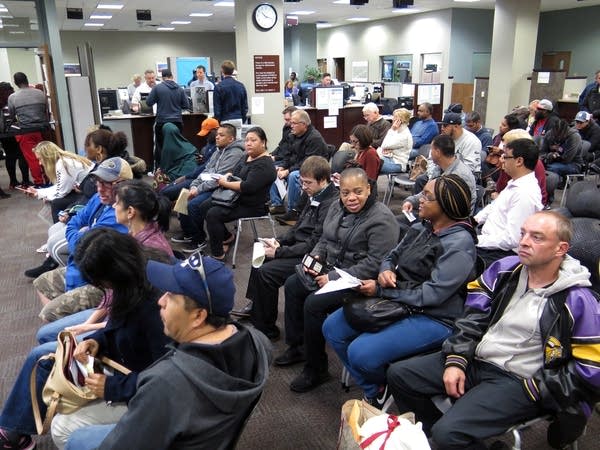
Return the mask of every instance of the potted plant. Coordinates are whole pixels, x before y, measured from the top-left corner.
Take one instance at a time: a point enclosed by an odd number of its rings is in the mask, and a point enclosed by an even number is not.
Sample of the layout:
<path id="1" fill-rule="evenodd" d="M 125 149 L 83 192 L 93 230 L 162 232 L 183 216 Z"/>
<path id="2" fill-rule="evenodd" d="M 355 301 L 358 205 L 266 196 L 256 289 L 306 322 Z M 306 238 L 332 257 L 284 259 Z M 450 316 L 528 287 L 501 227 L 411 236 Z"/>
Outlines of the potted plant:
<path id="1" fill-rule="evenodd" d="M 304 75 L 304 80 L 312 84 L 319 82 L 321 78 L 321 74 L 318 68 L 313 66 L 314 67 L 310 67 L 307 65 L 305 66 Z"/>

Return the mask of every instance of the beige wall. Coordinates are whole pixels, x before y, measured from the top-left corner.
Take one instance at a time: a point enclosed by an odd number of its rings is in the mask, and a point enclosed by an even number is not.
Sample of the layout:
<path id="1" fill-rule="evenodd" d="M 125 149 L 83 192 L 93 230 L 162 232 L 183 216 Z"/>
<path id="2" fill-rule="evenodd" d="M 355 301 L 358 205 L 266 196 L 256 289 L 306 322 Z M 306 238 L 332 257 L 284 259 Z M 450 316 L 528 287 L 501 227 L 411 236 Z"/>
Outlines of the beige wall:
<path id="1" fill-rule="evenodd" d="M 60 34 L 64 63 L 78 63 L 77 46 L 89 41 L 92 47 L 96 76 L 97 86 L 111 88 L 129 85 L 132 73 L 141 73 L 148 68 L 155 68 L 157 61 L 166 61 L 168 56 L 211 56 L 212 70 L 218 74 L 221 61 L 225 59 L 235 59 L 235 34 L 231 33 L 200 32 L 196 33 L 142 32 L 116 32 L 108 31 L 78 32 L 62 31 Z"/>

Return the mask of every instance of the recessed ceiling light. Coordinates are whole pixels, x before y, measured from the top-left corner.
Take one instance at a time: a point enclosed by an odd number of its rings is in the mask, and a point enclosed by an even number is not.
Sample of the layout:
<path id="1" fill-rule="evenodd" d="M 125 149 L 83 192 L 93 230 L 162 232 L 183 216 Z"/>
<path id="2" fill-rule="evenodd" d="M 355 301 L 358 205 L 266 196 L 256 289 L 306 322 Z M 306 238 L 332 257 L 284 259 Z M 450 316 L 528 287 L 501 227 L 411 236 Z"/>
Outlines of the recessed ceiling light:
<path id="1" fill-rule="evenodd" d="M 90 19 L 94 19 L 107 20 L 112 18 L 112 15 L 108 14 L 92 14 L 91 16 L 90 14 Z"/>
<path id="2" fill-rule="evenodd" d="M 158 31 L 172 31 L 176 28 L 172 27 L 159 27 L 155 29 Z"/>
<path id="3" fill-rule="evenodd" d="M 184 25 L 191 24 L 191 21 L 172 21 L 171 24 L 176 25 Z"/>
<path id="4" fill-rule="evenodd" d="M 190 13 L 189 16 L 192 17 L 209 17 L 213 15 L 213 13 Z"/>
<path id="5" fill-rule="evenodd" d="M 214 6 L 225 7 L 234 7 L 234 1 L 224 0 L 214 3 Z"/>
<path id="6" fill-rule="evenodd" d="M 350 21 L 354 21 L 358 22 L 363 21 L 367 21 L 371 19 L 367 17 L 352 17 L 345 20 Z"/>
<path id="7" fill-rule="evenodd" d="M 104 23 L 84 23 L 84 26 L 89 27 L 103 27 L 104 25 Z"/>
<path id="8" fill-rule="evenodd" d="M 289 14 L 294 15 L 310 15 L 315 13 L 316 11 L 305 10 L 301 10 L 299 11 L 294 11 L 289 13 Z"/>
<path id="9" fill-rule="evenodd" d="M 332 27 L 332 24 L 330 23 L 316 23 L 316 28 L 319 29 Z"/>
<path id="10" fill-rule="evenodd" d="M 102 9 L 119 10 L 123 8 L 125 6 L 121 4 L 98 4 L 97 7 L 97 9 Z"/>

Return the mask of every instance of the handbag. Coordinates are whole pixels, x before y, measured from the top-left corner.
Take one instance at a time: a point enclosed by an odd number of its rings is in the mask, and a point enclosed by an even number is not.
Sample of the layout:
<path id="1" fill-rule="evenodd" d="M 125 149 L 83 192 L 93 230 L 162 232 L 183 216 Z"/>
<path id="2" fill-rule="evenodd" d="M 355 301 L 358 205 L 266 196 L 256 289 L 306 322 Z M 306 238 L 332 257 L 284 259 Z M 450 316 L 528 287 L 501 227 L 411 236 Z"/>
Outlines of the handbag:
<path id="1" fill-rule="evenodd" d="M 218 187 L 212 194 L 212 204 L 225 207 L 230 208 L 234 207 L 241 194 L 240 192 L 222 187 Z M 228 181 L 242 181 L 241 178 L 234 176 L 229 176 Z"/>
<path id="2" fill-rule="evenodd" d="M 349 400 L 342 405 L 341 416 L 341 423 L 338 437 L 337 450 L 359 450 L 384 449 L 423 450 L 431 449 L 420 422 L 415 423 L 414 413 L 408 412 L 398 416 L 387 414 L 369 404 L 363 400 Z"/>
<path id="3" fill-rule="evenodd" d="M 412 168 L 409 174 L 409 181 L 415 181 L 418 176 L 427 172 L 427 167 L 428 163 L 426 158 L 422 155 L 418 155 L 415 160 Z"/>
<path id="4" fill-rule="evenodd" d="M 343 299 L 343 311 L 345 319 L 352 328 L 357 331 L 374 333 L 414 313 L 411 308 L 403 303 L 379 297 L 366 297 L 360 294 L 353 293 Z"/>
<path id="5" fill-rule="evenodd" d="M 56 413 L 69 414 L 74 412 L 97 397 L 89 388 L 83 385 L 85 375 L 80 372 L 76 374 L 78 383 L 73 380 L 75 364 L 73 355 L 77 342 L 74 333 L 67 331 L 61 331 L 58 336 L 56 352 L 40 357 L 38 362 L 45 360 L 54 360 L 54 364 L 42 390 L 42 400 L 48 406 L 45 418 L 42 420 L 36 389 L 36 382 L 37 362 L 30 376 L 30 391 L 35 422 L 38 434 L 45 434 L 49 429 L 53 418 Z M 102 371 L 102 365 L 111 367 L 125 375 L 130 374 L 130 370 L 120 364 L 105 357 L 94 362 L 94 372 Z"/>
<path id="6" fill-rule="evenodd" d="M 154 173 L 154 177 L 153 179 L 152 186 L 155 192 L 159 192 L 167 186 L 169 185 L 170 181 L 170 177 L 159 168 L 157 168 Z"/>

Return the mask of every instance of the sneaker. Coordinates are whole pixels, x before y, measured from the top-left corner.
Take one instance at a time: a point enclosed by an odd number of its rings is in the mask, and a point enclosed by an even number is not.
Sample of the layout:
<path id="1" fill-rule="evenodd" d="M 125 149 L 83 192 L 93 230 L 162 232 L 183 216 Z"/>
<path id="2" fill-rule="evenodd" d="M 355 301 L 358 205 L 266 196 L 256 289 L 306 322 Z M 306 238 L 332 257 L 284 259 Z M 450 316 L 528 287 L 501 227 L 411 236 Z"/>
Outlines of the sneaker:
<path id="1" fill-rule="evenodd" d="M 252 301 L 248 301 L 245 306 L 239 309 L 233 309 L 230 314 L 235 316 L 242 317 L 250 317 L 251 311 L 252 311 L 253 303 Z"/>
<path id="2" fill-rule="evenodd" d="M 295 225 L 299 217 L 299 213 L 295 210 L 290 210 L 290 211 L 283 215 L 278 217 L 276 217 L 276 219 L 279 223 L 283 225 L 287 225 L 291 226 Z"/>
<path id="3" fill-rule="evenodd" d="M 282 205 L 277 205 L 275 206 L 271 206 L 269 209 L 270 214 L 277 215 L 282 215 L 286 213 L 286 208 Z"/>
<path id="4" fill-rule="evenodd" d="M 54 261 L 51 257 L 47 257 L 44 261 L 40 266 L 30 269 L 26 270 L 24 273 L 25 276 L 31 278 L 36 278 L 44 273 L 57 268 L 60 265 Z"/>
<path id="5" fill-rule="evenodd" d="M 304 353 L 299 346 L 294 346 L 292 347 L 288 347 L 285 352 L 280 355 L 274 359 L 274 364 L 277 366 L 287 366 L 292 365 L 303 362 L 306 360 Z"/>
<path id="6" fill-rule="evenodd" d="M 328 373 L 327 369 L 318 371 L 305 367 L 301 373 L 291 382 L 290 387 L 291 390 L 298 393 L 304 393 L 309 391 L 315 388 L 331 379 L 331 375 Z"/>
<path id="7" fill-rule="evenodd" d="M 203 242 L 199 244 L 195 244 L 191 242 L 190 242 L 184 247 L 180 250 L 186 253 L 194 253 L 198 251 L 201 251 L 205 249 L 207 245 L 207 241 L 203 241 Z"/>
<path id="8" fill-rule="evenodd" d="M 35 250 L 37 251 L 35 252 L 40 253 L 48 253 L 47 244 L 44 244 Z"/>
<path id="9" fill-rule="evenodd" d="M 5 449 L 26 450 L 30 450 L 35 449 L 36 445 L 32 438 L 28 435 L 22 435 L 12 431 L 5 430 L 0 428 L 0 448 Z"/>
<path id="10" fill-rule="evenodd" d="M 382 387 L 378 395 L 374 397 L 368 397 L 364 396 L 362 400 L 381 410 L 387 410 L 391 403 L 391 393 L 388 388 L 388 386 L 386 383 L 385 387 Z"/>
<path id="11" fill-rule="evenodd" d="M 192 242 L 192 237 L 185 236 L 183 233 L 178 233 L 171 237 L 171 241 L 177 243 L 188 243 Z"/>

